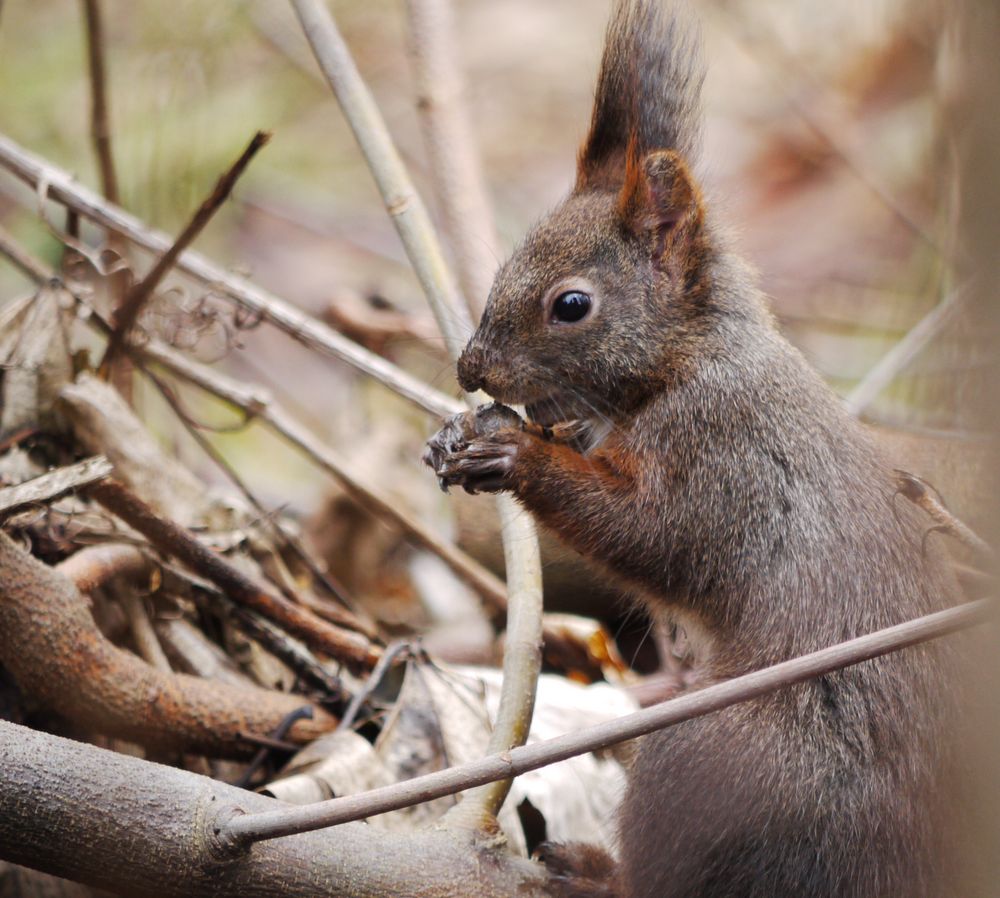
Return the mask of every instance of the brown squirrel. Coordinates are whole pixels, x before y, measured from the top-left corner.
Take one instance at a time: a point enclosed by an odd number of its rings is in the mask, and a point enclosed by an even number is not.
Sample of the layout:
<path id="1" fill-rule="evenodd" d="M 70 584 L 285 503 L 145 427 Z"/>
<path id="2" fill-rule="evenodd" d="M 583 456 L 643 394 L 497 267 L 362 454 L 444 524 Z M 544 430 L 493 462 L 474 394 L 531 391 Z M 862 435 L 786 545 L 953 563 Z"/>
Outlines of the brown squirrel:
<path id="1" fill-rule="evenodd" d="M 895 494 L 893 472 L 867 433 L 778 331 L 748 270 L 713 229 L 688 162 L 698 143 L 698 107 L 702 75 L 697 38 L 654 0 L 622 0 L 609 25 L 589 134 L 579 154 L 577 183 L 570 196 L 535 228 L 499 271 L 480 324 L 457 364 L 459 381 L 467 391 L 484 390 L 500 402 L 525 404 L 528 422 L 500 404 L 455 417 L 430 442 L 426 457 L 443 483 L 475 491 L 510 491 L 543 523 L 636 591 L 652 612 L 682 623 L 697 661 L 703 686 L 931 612 L 958 600 L 954 580 L 938 554 L 921 540 L 926 523 Z M 642 738 L 619 817 L 620 862 L 584 845 L 547 846 L 544 854 L 560 896 L 775 898 L 779 896 L 941 898 L 954 893 L 945 859 L 949 827 L 948 646 L 931 643 L 873 660 Z"/>

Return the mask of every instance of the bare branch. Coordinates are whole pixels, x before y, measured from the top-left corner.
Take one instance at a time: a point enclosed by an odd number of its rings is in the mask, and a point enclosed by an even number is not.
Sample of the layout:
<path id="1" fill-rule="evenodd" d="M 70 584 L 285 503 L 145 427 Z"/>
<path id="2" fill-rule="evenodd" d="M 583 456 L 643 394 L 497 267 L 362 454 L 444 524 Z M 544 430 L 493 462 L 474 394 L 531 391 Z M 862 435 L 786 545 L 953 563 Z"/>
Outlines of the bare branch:
<path id="1" fill-rule="evenodd" d="M 122 543 L 106 543 L 83 548 L 59 563 L 56 569 L 61 575 L 68 578 L 79 591 L 86 594 L 102 587 L 111 580 L 117 578 L 132 580 L 148 574 L 150 567 L 149 560 L 138 547 Z"/>
<path id="2" fill-rule="evenodd" d="M 587 752 L 599 750 L 777 690 L 867 660 L 977 625 L 996 615 L 994 600 L 982 600 L 937 612 L 701 689 L 625 716 L 572 733 L 523 746 L 470 763 L 356 795 L 321 802 L 304 807 L 233 818 L 222 824 L 221 839 L 236 848 L 258 841 L 362 819 L 521 774 Z"/>
<path id="3" fill-rule="evenodd" d="M 120 202 L 118 184 L 111 145 L 111 131 L 104 59 L 104 39 L 100 0 L 83 0 L 87 29 L 87 42 L 91 92 L 91 134 L 98 162 L 103 193 L 109 201 L 116 204 Z"/>
<path id="4" fill-rule="evenodd" d="M 114 592 L 125 614 L 137 653 L 153 668 L 164 673 L 171 673 L 172 669 L 153 626 L 141 595 L 131 589 L 121 589 Z"/>
<path id="5" fill-rule="evenodd" d="M 42 263 L 24 249 L 4 227 L 0 226 L 0 253 L 13 263 L 15 267 L 31 280 L 40 285 L 51 279 L 53 273 Z"/>
<path id="6" fill-rule="evenodd" d="M 249 687 L 237 688 L 184 675 L 162 673 L 108 642 L 95 625 L 86 601 L 69 578 L 37 561 L 0 531 L 0 660 L 26 694 L 85 728 L 124 738 L 159 751 L 190 751 L 222 756 L 246 756 L 253 751 L 240 737 L 241 732 L 269 733 L 290 712 L 310 702 L 300 697 Z M 296 741 L 309 741 L 333 726 L 333 718 L 317 707 L 314 720 L 302 722 L 293 735 Z M 81 574 L 89 565 L 75 562 L 76 571 Z M 109 575 L 113 569 L 105 564 L 101 577 Z M 118 558 L 129 564 L 123 552 Z"/>
<path id="7" fill-rule="evenodd" d="M 327 7 L 319 0 L 291 0 L 318 62 L 338 101 L 371 170 L 385 205 L 438 322 L 451 356 L 457 358 L 473 328 L 467 309 L 449 272 L 425 207 L 412 184 L 381 116 Z"/>
<path id="8" fill-rule="evenodd" d="M 286 665 L 307 684 L 322 691 L 329 700 L 347 703 L 347 698 L 344 687 L 339 678 L 330 673 L 309 650 L 306 646 L 286 633 L 262 615 L 238 604 L 219 591 L 208 587 L 194 586 L 192 592 L 196 601 L 205 601 L 216 616 L 229 621 Z"/>
<path id="9" fill-rule="evenodd" d="M 416 80 L 417 106 L 427 148 L 435 195 L 439 202 L 446 236 L 453 253 L 460 283 L 471 313 L 478 318 L 491 287 L 493 273 L 498 263 L 497 240 L 492 212 L 463 97 L 464 89 L 461 70 L 457 63 L 451 0 L 407 0 L 411 52 Z"/>
<path id="10" fill-rule="evenodd" d="M 194 241 L 228 197 L 237 181 L 255 155 L 270 139 L 270 133 L 258 131 L 240 156 L 219 179 L 212 192 L 202 203 L 188 224 L 145 276 L 129 290 L 114 316 L 114 327 L 99 369 L 102 374 L 106 377 L 115 358 L 121 351 L 142 309 L 161 280 L 175 263 L 183 251 Z"/>
<path id="11" fill-rule="evenodd" d="M 114 157 L 111 151 L 111 126 L 108 104 L 107 80 L 104 69 L 104 31 L 101 15 L 100 0 L 83 0 L 83 7 L 87 22 L 87 60 L 90 66 L 90 136 L 94 143 L 98 167 L 101 172 L 101 188 L 112 203 L 118 203 L 118 177 L 115 173 Z"/>
<path id="12" fill-rule="evenodd" d="M 281 802 L 182 770 L 167 767 L 0 721 L 0 857 L 123 894 L 148 898 L 317 898 L 371 898 L 393 894 L 429 898 L 544 898 L 547 878 L 543 865 L 512 856 L 503 846 L 473 844 L 437 827 L 413 833 L 386 833 L 361 824 L 339 828 L 335 833 L 308 834 L 257 846 L 252 853 L 228 860 L 220 855 L 211 823 L 218 808 L 239 806 L 253 813 L 283 807 Z"/>
<path id="13" fill-rule="evenodd" d="M 78 463 L 54 470 L 17 485 L 0 489 L 0 516 L 28 505 L 51 501 L 71 491 L 91 484 L 111 474 L 113 467 L 107 459 L 101 455 Z"/>
<path id="14" fill-rule="evenodd" d="M 295 605 L 264 584 L 256 583 L 202 543 L 187 529 L 172 521 L 158 516 L 143 502 L 117 482 L 110 480 L 90 487 L 87 492 L 106 508 L 141 533 L 160 551 L 169 556 L 175 557 L 194 571 L 217 585 L 232 599 L 276 622 L 314 648 L 342 661 L 354 670 L 368 670 L 377 662 L 380 653 L 361 636 L 335 627 L 301 606 Z"/>
<path id="15" fill-rule="evenodd" d="M 177 259 L 176 268 L 277 327 L 308 347 L 338 358 L 377 380 L 433 415 L 446 416 L 463 410 L 460 402 L 433 388 L 377 355 L 365 349 L 276 296 L 244 279 L 234 275 L 192 250 L 185 250 Z M 65 171 L 23 149 L 7 137 L 0 135 L 0 164 L 37 190 L 107 228 L 123 235 L 135 244 L 155 253 L 164 253 L 172 244 L 171 239 L 162 233 L 150 229 L 136 218 L 80 184 Z"/>

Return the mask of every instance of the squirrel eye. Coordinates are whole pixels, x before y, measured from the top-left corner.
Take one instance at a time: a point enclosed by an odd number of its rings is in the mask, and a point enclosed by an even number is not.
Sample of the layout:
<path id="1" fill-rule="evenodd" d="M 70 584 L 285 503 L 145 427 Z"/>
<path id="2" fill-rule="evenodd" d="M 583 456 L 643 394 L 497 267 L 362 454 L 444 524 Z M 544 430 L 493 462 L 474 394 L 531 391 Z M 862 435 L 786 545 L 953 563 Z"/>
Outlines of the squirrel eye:
<path id="1" fill-rule="evenodd" d="M 592 303 L 591 297 L 587 294 L 579 291 L 568 291 L 559 295 L 554 301 L 552 309 L 552 320 L 568 323 L 574 323 L 583 319 L 590 310 Z"/>

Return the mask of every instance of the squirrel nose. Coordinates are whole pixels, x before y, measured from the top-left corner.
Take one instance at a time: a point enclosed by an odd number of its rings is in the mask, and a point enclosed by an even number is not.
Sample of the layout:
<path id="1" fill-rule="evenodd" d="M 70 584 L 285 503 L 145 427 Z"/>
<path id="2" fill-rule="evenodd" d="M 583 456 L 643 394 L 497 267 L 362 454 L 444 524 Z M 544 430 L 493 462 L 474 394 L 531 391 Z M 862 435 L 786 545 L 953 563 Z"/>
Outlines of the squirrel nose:
<path id="1" fill-rule="evenodd" d="M 485 354 L 481 348 L 470 343 L 461 354 L 457 364 L 457 375 L 459 383 L 466 392 L 475 392 L 484 386 L 484 379 Z"/>

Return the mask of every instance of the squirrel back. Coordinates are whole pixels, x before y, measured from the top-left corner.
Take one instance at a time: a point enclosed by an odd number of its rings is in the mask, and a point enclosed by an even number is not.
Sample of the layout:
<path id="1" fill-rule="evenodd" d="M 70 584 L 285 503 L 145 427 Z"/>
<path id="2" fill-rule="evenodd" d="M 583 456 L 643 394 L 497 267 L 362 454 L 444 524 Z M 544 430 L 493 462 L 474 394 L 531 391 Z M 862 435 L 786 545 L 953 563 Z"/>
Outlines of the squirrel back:
<path id="1" fill-rule="evenodd" d="M 534 427 L 521 427 L 507 414 L 470 415 L 432 440 L 429 458 L 443 482 L 474 491 L 509 491 L 558 535 L 634 589 L 652 612 L 680 622 L 691 641 L 702 683 L 729 677 L 927 613 L 957 600 L 957 586 L 935 545 L 924 542 L 925 521 L 896 495 L 892 468 L 860 424 L 777 330 L 750 273 L 713 228 L 689 164 L 698 143 L 698 97 L 703 76 L 694 34 L 654 0 L 622 0 L 609 27 L 590 130 L 579 156 L 576 185 L 568 198 L 536 226 L 499 271 L 481 321 L 457 367 L 466 390 L 484 389 L 500 402 L 524 404 Z M 899 652 L 665 730 L 641 740 L 619 820 L 621 862 L 615 865 L 589 851 L 555 847 L 548 855 L 566 896 L 636 898 L 808 895 L 813 898 L 940 897 L 948 895 L 944 842 L 952 830 L 949 778 L 953 763 L 948 695 L 953 653 L 935 643 Z"/>

